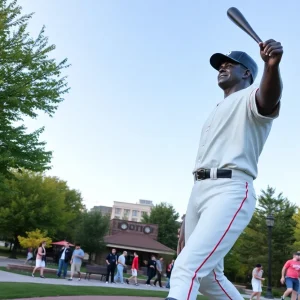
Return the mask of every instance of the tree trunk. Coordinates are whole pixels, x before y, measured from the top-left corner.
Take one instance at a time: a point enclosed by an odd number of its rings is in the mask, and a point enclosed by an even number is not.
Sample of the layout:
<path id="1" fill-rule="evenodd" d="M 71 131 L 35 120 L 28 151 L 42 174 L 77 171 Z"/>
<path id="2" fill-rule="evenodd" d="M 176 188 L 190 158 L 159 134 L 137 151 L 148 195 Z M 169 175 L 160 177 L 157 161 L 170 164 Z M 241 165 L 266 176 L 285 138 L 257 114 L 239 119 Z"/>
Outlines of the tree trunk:
<path id="1" fill-rule="evenodd" d="M 17 250 L 19 246 L 19 242 L 17 236 L 15 236 L 14 241 L 14 245 L 10 255 L 9 258 L 13 259 L 17 259 Z"/>

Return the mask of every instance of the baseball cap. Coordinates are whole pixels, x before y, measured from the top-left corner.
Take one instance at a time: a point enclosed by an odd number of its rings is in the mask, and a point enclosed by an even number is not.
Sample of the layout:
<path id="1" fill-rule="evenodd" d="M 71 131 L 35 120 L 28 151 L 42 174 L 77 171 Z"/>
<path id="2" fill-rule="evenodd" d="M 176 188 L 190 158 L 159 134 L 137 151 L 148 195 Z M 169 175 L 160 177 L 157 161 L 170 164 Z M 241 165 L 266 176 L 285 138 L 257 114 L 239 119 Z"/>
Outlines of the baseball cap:
<path id="1" fill-rule="evenodd" d="M 227 62 L 231 62 L 229 61 L 243 65 L 245 68 L 249 69 L 252 77 L 252 83 L 254 82 L 258 72 L 258 67 L 254 60 L 246 53 L 241 51 L 232 51 L 225 55 L 220 53 L 216 53 L 212 55 L 210 59 L 210 63 L 214 69 L 219 70 L 220 67 L 222 63 Z"/>

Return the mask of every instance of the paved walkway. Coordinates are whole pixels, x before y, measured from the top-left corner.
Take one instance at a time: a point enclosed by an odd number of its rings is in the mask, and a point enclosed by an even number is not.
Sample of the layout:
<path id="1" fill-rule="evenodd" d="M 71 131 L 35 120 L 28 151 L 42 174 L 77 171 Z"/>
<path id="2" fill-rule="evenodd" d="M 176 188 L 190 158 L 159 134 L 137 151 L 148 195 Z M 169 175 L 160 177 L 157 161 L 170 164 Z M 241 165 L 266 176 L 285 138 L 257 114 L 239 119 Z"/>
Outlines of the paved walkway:
<path id="1" fill-rule="evenodd" d="M 163 298 L 157 298 L 141 297 L 137 297 L 129 296 L 131 297 L 113 296 L 76 296 L 68 297 L 62 296 L 64 297 L 43 297 L 42 300 L 87 300 L 136 300 L 160 300 Z M 41 298 L 23 298 L 21 299 L 16 299 L 19 300 L 37 300 L 37 299 L 41 300 Z"/>

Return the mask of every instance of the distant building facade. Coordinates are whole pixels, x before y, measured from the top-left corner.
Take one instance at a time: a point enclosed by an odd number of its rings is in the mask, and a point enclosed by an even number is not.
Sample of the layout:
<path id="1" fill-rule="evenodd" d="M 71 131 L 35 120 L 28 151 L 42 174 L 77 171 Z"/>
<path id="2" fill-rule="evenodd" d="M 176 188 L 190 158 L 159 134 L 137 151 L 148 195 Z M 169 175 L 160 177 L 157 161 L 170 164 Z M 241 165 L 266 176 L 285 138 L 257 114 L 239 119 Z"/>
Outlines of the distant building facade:
<path id="1" fill-rule="evenodd" d="M 101 212 L 102 215 L 107 215 L 111 216 L 112 212 L 112 207 L 104 206 L 95 206 L 91 209 L 94 211 Z"/>
<path id="2" fill-rule="evenodd" d="M 147 264 L 144 262 L 149 260 L 154 253 L 158 258 L 160 255 L 173 257 L 176 253 L 176 250 L 171 249 L 157 241 L 158 231 L 159 226 L 156 224 L 148 224 L 138 223 L 134 221 L 129 221 L 117 219 L 112 219 L 110 222 L 109 234 L 103 238 L 107 248 L 105 251 L 102 251 L 96 255 L 95 262 L 100 265 L 104 265 L 107 254 L 111 252 L 112 249 L 116 249 L 119 255 L 124 251 L 128 251 L 128 255 L 126 259 L 126 264 L 131 265 L 133 258 L 133 253 L 137 252 L 139 256 L 139 264 L 140 268 L 139 273 L 146 275 L 147 273 Z"/>
<path id="3" fill-rule="evenodd" d="M 144 213 L 148 214 L 149 215 L 153 206 L 153 201 L 149 200 L 144 200 L 140 199 L 138 203 L 133 203 L 114 201 L 113 207 L 112 208 L 111 219 L 118 219 L 131 221 L 136 222 L 141 222 L 142 217 Z"/>

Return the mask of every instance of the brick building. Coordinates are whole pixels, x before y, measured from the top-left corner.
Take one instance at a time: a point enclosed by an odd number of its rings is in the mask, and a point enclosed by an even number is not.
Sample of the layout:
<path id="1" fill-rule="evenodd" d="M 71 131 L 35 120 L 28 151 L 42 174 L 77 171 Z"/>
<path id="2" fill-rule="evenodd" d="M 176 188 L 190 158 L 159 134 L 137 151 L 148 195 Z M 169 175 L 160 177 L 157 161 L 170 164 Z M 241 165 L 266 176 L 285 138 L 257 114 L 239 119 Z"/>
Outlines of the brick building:
<path id="1" fill-rule="evenodd" d="M 145 266 L 144 261 L 148 261 L 153 253 L 157 256 L 175 256 L 175 251 L 157 241 L 158 229 L 158 225 L 154 224 L 144 224 L 137 222 L 115 219 L 110 220 L 110 226 L 109 235 L 105 236 L 104 240 L 107 247 L 107 251 L 97 255 L 96 262 L 101 265 L 105 264 L 105 260 L 108 253 L 110 253 L 114 247 L 120 255 L 125 249 L 128 253 L 126 261 L 127 266 L 131 264 L 133 257 L 133 252 L 136 251 L 139 256 L 139 262 L 141 267 Z"/>

